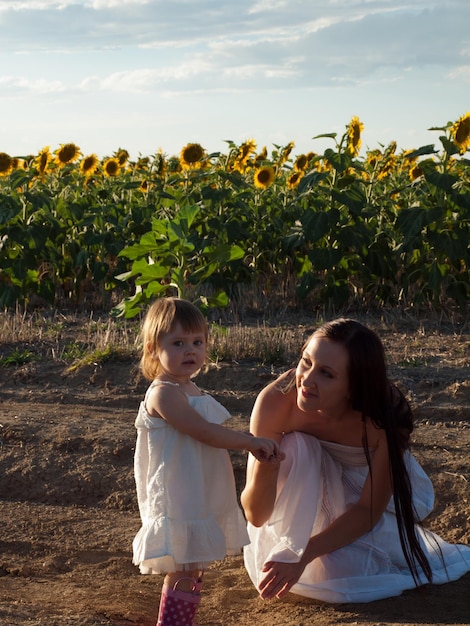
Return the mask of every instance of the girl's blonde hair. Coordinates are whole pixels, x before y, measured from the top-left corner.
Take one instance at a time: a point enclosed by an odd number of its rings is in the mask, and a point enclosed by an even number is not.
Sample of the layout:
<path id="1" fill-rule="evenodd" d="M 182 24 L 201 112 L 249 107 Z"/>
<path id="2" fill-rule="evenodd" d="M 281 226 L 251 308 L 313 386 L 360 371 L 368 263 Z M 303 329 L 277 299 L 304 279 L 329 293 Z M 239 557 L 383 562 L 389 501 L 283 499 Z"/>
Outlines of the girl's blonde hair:
<path id="1" fill-rule="evenodd" d="M 144 377 L 149 380 L 153 380 L 160 373 L 159 350 L 161 339 L 173 330 L 178 322 L 184 332 L 201 332 L 208 341 L 208 325 L 205 317 L 197 307 L 187 300 L 173 297 L 158 298 L 150 307 L 145 317 L 140 335 L 142 347 L 142 356 L 140 362 L 140 368 Z"/>

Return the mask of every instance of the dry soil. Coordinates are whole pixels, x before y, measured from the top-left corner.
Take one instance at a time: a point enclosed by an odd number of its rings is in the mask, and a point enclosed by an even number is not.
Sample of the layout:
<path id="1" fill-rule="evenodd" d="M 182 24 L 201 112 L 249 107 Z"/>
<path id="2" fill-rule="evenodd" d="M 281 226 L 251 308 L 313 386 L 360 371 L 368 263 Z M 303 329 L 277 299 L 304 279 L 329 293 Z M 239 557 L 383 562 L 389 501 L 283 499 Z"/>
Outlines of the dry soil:
<path id="1" fill-rule="evenodd" d="M 154 625 L 156 618 L 161 578 L 141 576 L 131 562 L 131 542 L 139 527 L 132 466 L 135 439 L 134 418 L 146 385 L 137 372 L 135 362 L 129 359 L 89 365 L 70 372 L 68 363 L 46 356 L 51 352 L 43 339 L 40 345 L 20 345 L 1 337 L 0 356 L 27 348 L 40 351 L 42 359 L 22 365 L 0 368 L 0 623 L 5 625 L 92 626 Z M 419 322 L 378 328 L 387 350 L 391 375 L 411 398 L 416 418 L 412 450 L 431 477 L 436 491 L 436 508 L 425 524 L 448 541 L 470 544 L 470 379 L 470 335 L 468 327 L 448 326 L 428 328 L 425 319 Z M 380 626 L 389 625 L 414 626 L 470 624 L 470 575 L 442 586 L 427 586 L 393 598 L 366 604 L 329 605 L 290 595 L 285 600 L 261 601 L 246 574 L 241 555 L 217 563 L 207 572 L 205 590 L 197 622 L 202 626 L 242 625 L 251 626 L 351 625 Z M 232 412 L 232 427 L 247 429 L 252 405 L 258 391 L 282 369 L 253 362 L 220 363 L 198 377 L 198 384 L 210 392 Z M 243 484 L 246 456 L 231 453 L 238 486 Z"/>

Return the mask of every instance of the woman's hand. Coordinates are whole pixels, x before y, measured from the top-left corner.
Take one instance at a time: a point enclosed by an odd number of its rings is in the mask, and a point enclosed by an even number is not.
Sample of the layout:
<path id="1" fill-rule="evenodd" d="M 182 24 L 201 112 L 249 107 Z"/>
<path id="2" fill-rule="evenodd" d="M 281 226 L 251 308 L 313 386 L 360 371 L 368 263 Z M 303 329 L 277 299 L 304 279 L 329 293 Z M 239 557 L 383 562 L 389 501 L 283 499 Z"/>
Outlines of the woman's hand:
<path id="1" fill-rule="evenodd" d="M 264 564 L 262 571 L 266 573 L 259 585 L 259 590 L 261 598 L 266 599 L 270 599 L 275 597 L 280 598 L 286 594 L 299 579 L 302 574 L 305 567 L 302 561 L 294 563 L 289 563 L 270 561 Z"/>

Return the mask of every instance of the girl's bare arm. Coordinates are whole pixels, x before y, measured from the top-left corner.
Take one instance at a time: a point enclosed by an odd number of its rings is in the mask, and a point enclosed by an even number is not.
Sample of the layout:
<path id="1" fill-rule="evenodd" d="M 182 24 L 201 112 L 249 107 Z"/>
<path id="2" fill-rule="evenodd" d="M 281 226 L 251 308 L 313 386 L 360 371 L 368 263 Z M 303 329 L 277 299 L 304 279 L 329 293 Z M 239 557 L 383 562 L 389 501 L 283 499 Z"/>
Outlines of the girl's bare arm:
<path id="1" fill-rule="evenodd" d="M 146 404 L 147 410 L 151 416 L 164 419 L 177 430 L 207 445 L 219 448 L 250 451 L 259 461 L 264 462 L 274 463 L 279 455 L 279 446 L 274 440 L 263 437 L 255 437 L 248 433 L 232 430 L 221 425 L 208 422 L 189 404 L 187 396 L 177 388 L 166 386 L 160 386 L 152 389 L 147 398 Z"/>

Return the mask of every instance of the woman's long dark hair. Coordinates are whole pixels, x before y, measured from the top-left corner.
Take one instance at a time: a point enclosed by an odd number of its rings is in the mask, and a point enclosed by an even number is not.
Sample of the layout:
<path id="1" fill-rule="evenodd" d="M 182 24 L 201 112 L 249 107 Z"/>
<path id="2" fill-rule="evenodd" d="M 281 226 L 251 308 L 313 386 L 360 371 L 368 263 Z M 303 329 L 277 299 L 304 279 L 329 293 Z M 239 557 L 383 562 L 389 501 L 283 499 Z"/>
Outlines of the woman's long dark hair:
<path id="1" fill-rule="evenodd" d="M 348 352 L 349 360 L 349 386 L 352 409 L 360 412 L 364 423 L 368 417 L 375 426 L 385 431 L 388 448 L 394 501 L 399 537 L 404 556 L 416 584 L 420 582 L 419 566 L 428 581 L 432 582 L 432 571 L 425 553 L 422 548 L 416 533 L 416 524 L 420 521 L 416 518 L 412 501 L 412 489 L 408 473 L 404 462 L 403 453 L 408 446 L 410 435 L 413 429 L 413 417 L 411 407 L 402 392 L 390 382 L 387 375 L 384 349 L 380 338 L 370 329 L 353 319 L 340 318 L 324 324 L 316 330 L 314 334 L 342 344 Z M 366 428 L 364 428 L 363 445 L 370 469 L 370 459 Z"/>

